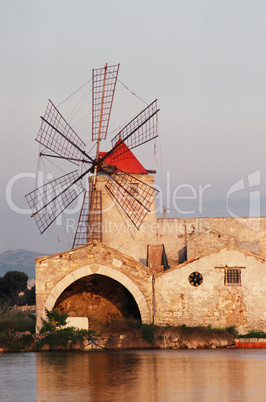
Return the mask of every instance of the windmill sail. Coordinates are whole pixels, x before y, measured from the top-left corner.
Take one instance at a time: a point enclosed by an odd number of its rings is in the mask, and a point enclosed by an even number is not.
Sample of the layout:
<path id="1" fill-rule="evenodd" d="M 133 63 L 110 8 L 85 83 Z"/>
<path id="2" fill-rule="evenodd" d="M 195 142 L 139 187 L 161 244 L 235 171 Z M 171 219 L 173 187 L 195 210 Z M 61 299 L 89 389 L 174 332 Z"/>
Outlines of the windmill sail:
<path id="1" fill-rule="evenodd" d="M 40 232 L 43 233 L 63 211 L 66 208 L 81 194 L 84 190 L 78 171 L 76 170 L 58 178 L 36 189 L 25 196 L 31 210 L 32 211 L 32 215 L 35 219 Z"/>
<path id="2" fill-rule="evenodd" d="M 118 141 L 121 140 L 127 145 L 128 149 L 132 149 L 152 140 L 158 136 L 157 131 L 157 112 L 159 111 L 157 108 L 157 100 L 155 100 L 125 126 L 112 140 L 112 150 L 114 158 L 119 158 L 125 151 L 122 147 L 118 145 Z"/>
<path id="3" fill-rule="evenodd" d="M 50 99 L 47 107 L 44 117 L 42 117 L 42 123 L 37 136 L 36 141 L 43 145 L 47 148 L 54 152 L 61 157 L 69 160 L 75 164 L 79 164 L 76 162 L 84 160 L 84 156 L 91 161 L 93 160 L 84 152 L 85 144 L 66 121 L 54 105 Z"/>
<path id="4" fill-rule="evenodd" d="M 152 187 L 132 176 L 122 171 L 118 174 L 112 174 L 113 181 L 107 181 L 106 187 L 109 192 L 115 199 L 138 230 L 150 209 L 151 205 L 154 200 L 154 192 L 159 192 Z"/>
<path id="5" fill-rule="evenodd" d="M 87 241 L 90 242 L 94 240 L 96 240 L 100 242 L 102 242 L 102 192 L 103 191 L 94 189 L 92 185 L 91 189 L 91 193 L 89 211 L 88 236 Z"/>
<path id="6" fill-rule="evenodd" d="M 107 190 L 122 208 L 128 217 L 138 229 L 149 211 L 154 199 L 154 189 L 138 179 L 123 171 L 131 168 L 126 160 L 130 158 L 130 150 L 143 144 L 157 137 L 157 101 L 155 100 L 124 127 L 112 140 L 112 149 L 102 156 L 99 149 L 101 140 L 106 139 L 119 69 L 119 64 L 110 66 L 106 64 L 104 68 L 93 69 L 92 100 L 92 140 L 97 142 L 96 158 L 93 158 L 85 152 L 85 144 L 63 117 L 53 103 L 49 100 L 36 140 L 51 152 L 41 152 L 40 156 L 47 156 L 65 160 L 80 166 L 80 163 L 90 163 L 80 175 L 77 170 L 60 177 L 38 188 L 25 196 L 41 233 L 45 231 L 54 221 L 84 190 L 81 179 L 90 173 L 94 173 L 93 181 L 89 192 L 85 192 L 83 202 L 73 246 L 74 247 L 84 244 L 89 241 L 95 240 L 102 241 L 102 191 L 97 188 L 97 174 L 102 172 L 111 178 L 106 185 Z M 147 174 L 146 170 L 142 167 L 141 173 Z"/>
<path id="7" fill-rule="evenodd" d="M 89 241 L 98 240 L 96 241 L 102 242 L 102 192 L 99 190 L 93 190 L 93 185 L 90 186 L 90 191 L 85 191 L 83 202 L 80 214 L 75 236 L 73 244 L 73 248 L 84 245 Z"/>
<path id="8" fill-rule="evenodd" d="M 89 205 L 89 191 L 85 191 L 82 206 L 79 217 L 79 219 L 74 239 L 72 248 L 74 248 L 83 245 L 87 243 L 88 231 L 88 225 Z"/>
<path id="9" fill-rule="evenodd" d="M 118 65 L 108 66 L 107 65 L 103 68 L 93 69 L 93 77 L 92 98 L 93 102 L 92 107 L 92 141 L 106 139 L 107 133 L 113 101 L 119 67 L 119 63 Z"/>

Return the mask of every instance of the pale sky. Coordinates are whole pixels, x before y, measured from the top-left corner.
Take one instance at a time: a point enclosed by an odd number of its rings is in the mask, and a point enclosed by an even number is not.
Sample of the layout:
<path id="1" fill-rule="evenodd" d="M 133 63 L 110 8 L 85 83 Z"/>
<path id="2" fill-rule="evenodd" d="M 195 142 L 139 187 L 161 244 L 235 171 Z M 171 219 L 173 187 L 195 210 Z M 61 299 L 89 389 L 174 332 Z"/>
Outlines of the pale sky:
<path id="1" fill-rule="evenodd" d="M 1 0 L 0 29 L 1 33 L 1 177 L 0 252 L 20 248 L 45 253 L 54 253 L 69 249 L 73 239 L 63 238 L 55 226 L 41 236 L 34 221 L 24 212 L 28 208 L 24 195 L 34 189 L 34 176 L 37 167 L 39 147 L 35 139 L 49 98 L 57 105 L 90 79 L 92 69 L 101 67 L 105 64 L 120 64 L 119 80 L 147 103 L 158 98 L 159 114 L 159 138 L 156 142 L 156 159 L 153 142 L 137 150 L 136 155 L 147 169 L 157 169 L 156 184 L 161 190 L 162 204 L 168 204 L 170 217 L 250 215 L 257 212 L 266 216 L 266 196 L 265 183 L 266 159 L 264 155 L 266 124 L 266 0 L 133 0 L 94 0 Z M 122 86 L 117 86 L 110 129 L 119 128 L 146 106 Z M 90 115 L 74 128 L 82 139 L 91 147 Z M 184 195 L 188 199 L 178 200 L 176 196 Z M 108 142 L 101 149 L 107 152 Z M 257 203 L 250 205 L 257 196 Z M 88 109 L 92 106 L 89 99 Z"/>

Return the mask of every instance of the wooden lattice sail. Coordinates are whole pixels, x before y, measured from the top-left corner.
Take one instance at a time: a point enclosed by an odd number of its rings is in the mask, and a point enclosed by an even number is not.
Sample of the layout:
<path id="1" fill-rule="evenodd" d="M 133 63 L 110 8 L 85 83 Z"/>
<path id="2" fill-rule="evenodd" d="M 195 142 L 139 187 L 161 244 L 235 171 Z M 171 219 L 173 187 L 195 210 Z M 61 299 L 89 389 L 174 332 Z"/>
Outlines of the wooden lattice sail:
<path id="1" fill-rule="evenodd" d="M 149 105 L 112 138 L 112 147 L 110 151 L 103 154 L 100 150 L 100 142 L 106 139 L 120 64 L 108 66 L 106 63 L 105 67 L 93 70 L 92 85 L 92 141 L 97 141 L 96 157 L 90 156 L 85 150 L 85 144 L 67 122 L 53 103 L 49 100 L 36 140 L 45 147 L 46 151 L 39 154 L 43 157 L 63 159 L 73 164 L 86 166 L 81 173 L 76 170 L 49 182 L 26 195 L 26 199 L 31 209 L 39 229 L 42 234 L 64 210 L 84 191 L 84 196 L 73 245 L 75 247 L 93 240 L 102 241 L 102 193 L 97 184 L 98 174 L 104 174 L 110 178 L 106 184 L 106 190 L 121 208 L 137 229 L 139 229 L 154 200 L 154 189 L 141 180 L 135 178 L 127 172 L 117 168 L 118 162 L 127 157 L 129 151 L 157 137 L 157 118 L 158 112 L 156 100 Z M 85 190 L 82 183 L 82 178 L 94 175 L 90 191 Z"/>

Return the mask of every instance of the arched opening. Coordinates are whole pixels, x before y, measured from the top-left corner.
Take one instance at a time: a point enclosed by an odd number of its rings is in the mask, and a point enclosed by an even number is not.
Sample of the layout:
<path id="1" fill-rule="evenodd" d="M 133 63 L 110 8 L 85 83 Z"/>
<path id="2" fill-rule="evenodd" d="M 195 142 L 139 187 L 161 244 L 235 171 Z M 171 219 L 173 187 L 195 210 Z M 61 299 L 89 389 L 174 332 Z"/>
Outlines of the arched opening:
<path id="1" fill-rule="evenodd" d="M 72 283 L 61 293 L 56 302 L 54 307 L 62 311 L 67 312 L 70 317 L 87 317 L 89 321 L 89 327 L 92 329 L 100 329 L 106 321 L 111 321 L 115 319 L 132 318 L 141 320 L 140 312 L 137 303 L 132 295 L 122 284 L 111 278 L 103 275 L 95 274 L 91 274 L 80 278 Z"/>

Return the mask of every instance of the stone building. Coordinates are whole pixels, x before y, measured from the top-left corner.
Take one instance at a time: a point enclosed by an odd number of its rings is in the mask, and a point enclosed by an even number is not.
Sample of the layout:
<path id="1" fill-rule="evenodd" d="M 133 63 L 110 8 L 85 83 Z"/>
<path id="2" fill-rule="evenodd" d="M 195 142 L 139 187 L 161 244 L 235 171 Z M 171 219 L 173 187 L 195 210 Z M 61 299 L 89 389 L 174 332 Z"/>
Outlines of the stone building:
<path id="1" fill-rule="evenodd" d="M 142 320 L 142 322 L 164 325 L 210 325 L 214 327 L 227 327 L 234 324 L 241 333 L 252 329 L 266 330 L 266 221 L 265 217 L 255 218 L 238 218 L 158 219 L 154 200 L 148 213 L 138 231 L 129 221 L 121 209 L 106 191 L 105 185 L 109 178 L 104 175 L 98 177 L 97 187 L 102 190 L 102 242 L 90 241 L 85 245 L 50 257 L 42 257 L 36 260 L 36 282 L 37 330 L 41 328 L 42 319 L 45 315 L 45 309 L 57 308 L 68 312 L 69 316 L 80 320 L 81 326 L 96 328 L 104 322 L 115 318 L 130 317 Z M 154 179 L 130 153 L 131 162 L 127 161 L 128 171 L 136 180 L 140 180 L 152 186 Z"/>

